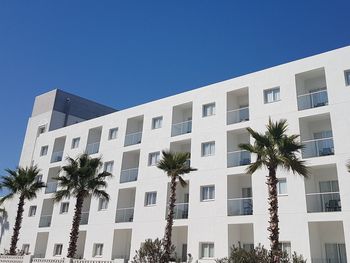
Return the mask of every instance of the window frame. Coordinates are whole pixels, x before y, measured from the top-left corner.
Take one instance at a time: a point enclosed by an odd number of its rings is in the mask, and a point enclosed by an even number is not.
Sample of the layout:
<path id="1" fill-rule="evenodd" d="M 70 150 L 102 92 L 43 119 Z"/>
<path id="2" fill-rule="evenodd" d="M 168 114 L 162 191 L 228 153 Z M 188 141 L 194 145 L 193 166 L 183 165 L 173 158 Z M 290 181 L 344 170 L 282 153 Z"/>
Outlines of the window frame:
<path id="1" fill-rule="evenodd" d="M 213 242 L 200 242 L 200 259 L 211 259 L 215 258 L 215 243 Z M 209 255 L 207 256 L 205 256 L 203 252 L 204 252 L 204 245 L 207 245 L 208 247 L 208 251 Z M 213 248 L 212 252 L 213 252 L 211 256 L 210 253 L 210 248 L 211 244 Z"/>
<path id="2" fill-rule="evenodd" d="M 29 207 L 28 216 L 29 217 L 35 217 L 37 209 L 37 205 L 32 205 Z M 34 214 L 32 214 L 32 212 L 34 209 Z"/>
<path id="3" fill-rule="evenodd" d="M 344 71 L 345 83 L 346 86 L 350 86 L 350 69 Z"/>
<path id="4" fill-rule="evenodd" d="M 163 124 L 163 116 L 160 116 L 152 118 L 151 129 L 153 130 L 162 128 Z M 157 120 L 160 120 L 160 126 L 158 127 L 155 125 Z"/>
<path id="5" fill-rule="evenodd" d="M 48 152 L 48 145 L 45 145 L 41 147 L 40 152 L 40 157 L 45 156 L 47 156 Z"/>
<path id="6" fill-rule="evenodd" d="M 157 152 L 153 152 L 149 153 L 148 158 L 148 166 L 156 166 L 160 160 L 160 151 L 155 151 Z M 154 155 L 156 156 L 156 160 L 154 164 L 152 161 L 152 158 L 153 160 L 152 156 Z"/>
<path id="7" fill-rule="evenodd" d="M 104 162 L 103 169 L 104 172 L 108 172 L 112 174 L 113 173 L 114 165 L 114 161 L 106 161 L 108 162 Z M 109 169 L 106 169 L 110 166 L 111 167 L 109 172 Z"/>
<path id="8" fill-rule="evenodd" d="M 117 139 L 118 133 L 118 127 L 114 127 L 116 128 L 110 128 L 108 134 L 108 140 L 112 140 Z"/>
<path id="9" fill-rule="evenodd" d="M 46 132 L 46 129 L 47 125 L 45 124 L 43 125 L 38 126 L 37 134 L 37 138 L 38 137 L 42 134 Z"/>
<path id="10" fill-rule="evenodd" d="M 202 202 L 206 202 L 215 201 L 215 185 L 203 185 L 202 187 L 201 185 L 200 194 L 200 201 Z M 209 189 L 208 196 L 209 197 L 211 193 L 210 190 L 212 187 L 213 189 L 213 198 L 205 198 L 204 195 L 204 189 Z"/>
<path id="11" fill-rule="evenodd" d="M 264 104 L 268 104 L 273 103 L 280 101 L 281 101 L 281 91 L 280 86 L 279 86 L 272 88 L 263 90 Z M 273 99 L 272 101 L 268 101 L 268 93 L 271 92 L 273 93 Z M 278 91 L 279 95 L 277 100 L 276 98 L 276 94 L 275 91 Z"/>
<path id="12" fill-rule="evenodd" d="M 103 256 L 103 252 L 104 244 L 102 243 L 94 243 L 93 248 L 93 257 L 101 257 Z M 98 251 L 97 250 L 98 246 L 101 246 L 101 250 L 100 252 L 102 253 L 98 254 L 97 253 Z"/>
<path id="13" fill-rule="evenodd" d="M 215 141 L 210 141 L 206 142 L 203 142 L 201 145 L 201 156 L 204 157 L 214 156 L 215 154 Z M 214 151 L 212 151 L 212 146 L 210 146 L 210 152 L 209 154 L 205 154 L 204 148 L 205 150 L 205 145 L 207 145 L 208 144 L 212 144 L 213 146 Z"/>
<path id="14" fill-rule="evenodd" d="M 80 137 L 76 137 L 72 139 L 71 145 L 71 149 L 75 149 L 79 148 L 80 141 Z"/>
<path id="15" fill-rule="evenodd" d="M 29 254 L 29 251 L 30 245 L 31 244 L 26 243 L 22 244 L 22 250 L 25 255 Z"/>
<path id="16" fill-rule="evenodd" d="M 150 192 L 145 192 L 145 195 L 144 206 L 147 207 L 155 206 L 157 203 L 157 191 L 148 191 Z M 154 195 L 154 197 L 150 199 L 153 201 L 155 202 L 150 203 L 146 202 L 149 200 L 148 197 L 150 195 Z"/>
<path id="17" fill-rule="evenodd" d="M 63 244 L 61 243 L 58 243 L 54 244 L 54 247 L 53 256 L 62 256 L 63 248 Z M 59 250 L 59 255 L 57 252 L 57 248 L 61 248 Z"/>
<path id="18" fill-rule="evenodd" d="M 203 104 L 202 107 L 202 117 L 204 118 L 216 115 L 216 103 L 214 102 L 210 102 L 212 103 Z M 206 114 L 207 112 L 206 110 L 207 108 L 212 107 L 211 111 L 210 109 L 211 114 Z"/>
<path id="19" fill-rule="evenodd" d="M 63 214 L 67 214 L 69 211 L 69 202 L 61 202 L 60 208 L 60 212 L 58 213 Z M 66 211 L 62 209 L 64 208 L 67 207 Z"/>
<path id="20" fill-rule="evenodd" d="M 284 178 L 278 178 L 277 181 L 278 179 L 277 186 L 277 195 L 280 196 L 286 196 L 288 195 L 288 191 L 287 178 L 283 177 Z M 285 193 L 281 193 L 281 181 L 284 185 L 285 183 Z"/>
<path id="21" fill-rule="evenodd" d="M 108 209 L 108 205 L 109 203 L 108 199 L 101 197 L 100 199 L 99 197 L 98 207 L 98 211 L 104 211 Z"/>

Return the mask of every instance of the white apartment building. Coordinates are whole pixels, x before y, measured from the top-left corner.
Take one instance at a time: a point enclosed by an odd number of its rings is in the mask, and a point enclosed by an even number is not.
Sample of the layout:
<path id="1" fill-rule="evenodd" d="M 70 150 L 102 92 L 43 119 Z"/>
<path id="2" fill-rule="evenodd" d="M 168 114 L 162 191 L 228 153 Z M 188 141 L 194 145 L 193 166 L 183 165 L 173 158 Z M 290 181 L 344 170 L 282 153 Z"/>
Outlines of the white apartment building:
<path id="1" fill-rule="evenodd" d="M 278 171 L 279 185 L 280 240 L 284 249 L 297 252 L 307 258 L 309 262 L 346 262 L 350 260 L 350 176 L 345 166 L 350 157 L 350 46 L 328 52 L 239 77 L 120 111 L 115 110 L 58 90 L 54 90 L 36 97 L 33 112 L 29 120 L 20 161 L 21 167 L 37 163 L 42 171 L 42 180 L 48 185 L 34 201 L 26 202 L 23 222 L 18 247 L 29 251 L 34 257 L 61 258 L 66 256 L 75 202 L 73 198 L 55 204 L 52 197 L 58 186 L 53 179 L 68 156 L 75 157 L 85 151 L 93 157 L 102 156 L 105 168 L 114 175 L 108 182 L 107 191 L 111 198 L 108 203 L 92 198 L 85 200 L 78 244 L 78 254 L 80 258 L 105 260 L 118 259 L 131 259 L 144 240 L 150 238 L 163 237 L 169 191 L 169 178 L 155 166 L 162 149 L 191 153 L 190 164 L 199 170 L 184 176 L 189 185 L 184 188 L 178 185 L 173 241 L 176 247 L 176 255 L 182 262 L 186 261 L 186 254 L 191 253 L 195 262 L 214 262 L 214 258 L 226 257 L 232 245 L 240 243 L 247 248 L 260 244 L 269 247 L 267 227 L 268 223 L 266 171 L 261 170 L 252 175 L 245 174 L 246 167 L 255 157 L 239 149 L 238 144 L 252 141 L 246 130 L 247 126 L 262 132 L 270 116 L 273 120 L 288 119 L 290 134 L 299 134 L 306 147 L 301 156 L 310 168 L 311 176 L 305 179 L 282 170 Z M 8 218 L 1 218 L 2 228 L 0 234 L 1 250 L 9 247 L 16 209 L 17 199 L 7 206 Z"/>

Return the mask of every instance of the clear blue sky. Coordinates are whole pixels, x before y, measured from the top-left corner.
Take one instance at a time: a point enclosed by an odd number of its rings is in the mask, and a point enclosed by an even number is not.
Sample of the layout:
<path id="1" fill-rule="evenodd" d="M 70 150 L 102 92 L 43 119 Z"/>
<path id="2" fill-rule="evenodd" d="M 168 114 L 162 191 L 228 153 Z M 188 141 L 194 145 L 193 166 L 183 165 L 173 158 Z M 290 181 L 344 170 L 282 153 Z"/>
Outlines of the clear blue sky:
<path id="1" fill-rule="evenodd" d="M 30 115 L 34 96 L 55 88 L 59 88 L 94 100 L 121 109 L 261 69 L 350 44 L 349 17 L 350 1 L 260 1 L 233 0 L 229 1 L 189 1 L 107 1 L 70 0 L 50 1 L 32 1 L 0 0 L 0 124 L 0 175 L 5 167 L 14 168 L 17 164 L 19 157 L 27 120 Z"/>

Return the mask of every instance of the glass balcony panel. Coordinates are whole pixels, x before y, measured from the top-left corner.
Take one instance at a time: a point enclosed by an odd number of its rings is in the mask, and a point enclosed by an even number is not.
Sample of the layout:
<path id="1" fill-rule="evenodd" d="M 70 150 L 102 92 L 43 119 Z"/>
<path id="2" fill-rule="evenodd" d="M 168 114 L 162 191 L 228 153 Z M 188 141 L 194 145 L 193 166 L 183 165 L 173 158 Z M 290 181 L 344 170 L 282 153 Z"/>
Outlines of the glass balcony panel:
<path id="1" fill-rule="evenodd" d="M 334 212 L 341 211 L 341 204 L 339 192 L 327 192 L 323 193 L 312 193 L 306 194 L 307 211 L 308 213 L 323 212 Z"/>
<path id="2" fill-rule="evenodd" d="M 239 150 L 241 151 L 228 152 L 227 157 L 227 167 L 233 167 L 247 165 L 251 163 L 251 156 L 250 152 L 243 150 Z"/>
<path id="3" fill-rule="evenodd" d="M 324 106 L 328 105 L 328 97 L 327 90 L 321 90 L 323 91 L 319 91 L 301 95 L 298 96 L 298 108 L 299 110 L 303 110 L 313 108 Z"/>
<path id="4" fill-rule="evenodd" d="M 43 215 L 40 217 L 39 226 L 40 227 L 50 227 L 51 223 L 52 215 Z"/>
<path id="5" fill-rule="evenodd" d="M 82 212 L 81 216 L 80 225 L 84 225 L 88 224 L 89 212 Z"/>
<path id="6" fill-rule="evenodd" d="M 127 222 L 133 222 L 134 212 L 134 207 L 130 207 L 132 208 L 121 208 L 117 209 L 116 218 L 116 223 Z"/>
<path id="7" fill-rule="evenodd" d="M 249 121 L 249 107 L 244 107 L 246 108 L 243 108 L 232 110 L 227 111 L 227 124 L 232 124 L 247 121 Z"/>
<path id="8" fill-rule="evenodd" d="M 304 144 L 304 148 L 302 151 L 302 157 L 305 158 L 318 157 L 323 156 L 334 155 L 334 149 L 333 138 L 322 138 L 320 139 L 310 140 L 301 142 Z"/>
<path id="9" fill-rule="evenodd" d="M 175 136 L 188 133 L 191 133 L 192 129 L 192 120 L 191 120 L 179 123 L 177 123 L 172 125 L 172 136 Z"/>
<path id="10" fill-rule="evenodd" d="M 128 182 L 137 181 L 138 175 L 138 168 L 133 168 L 129 169 L 126 169 L 121 171 L 120 179 L 120 183 L 124 183 Z"/>
<path id="11" fill-rule="evenodd" d="M 93 143 L 87 144 L 86 151 L 85 151 L 87 155 L 95 154 L 99 152 L 100 142 L 95 142 L 97 143 Z"/>
<path id="12" fill-rule="evenodd" d="M 123 145 L 127 146 L 131 145 L 140 144 L 142 139 L 142 132 L 138 132 L 134 133 L 126 134 L 125 139 L 125 144 Z"/>
<path id="13" fill-rule="evenodd" d="M 52 155 L 51 159 L 51 163 L 58 162 L 62 161 L 63 155 L 63 151 L 56 151 L 58 152 L 53 152 Z"/>
<path id="14" fill-rule="evenodd" d="M 53 193 L 57 191 L 57 189 L 58 183 L 56 182 L 48 182 L 46 185 L 45 193 Z"/>
<path id="15" fill-rule="evenodd" d="M 228 211 L 228 216 L 250 215 L 254 214 L 253 213 L 253 202 L 252 197 L 247 197 L 249 198 L 242 198 L 228 199 L 228 207 L 227 205 Z"/>
<path id="16" fill-rule="evenodd" d="M 176 203 L 174 209 L 174 219 L 186 219 L 188 218 L 188 214 L 189 204 L 187 203 Z"/>

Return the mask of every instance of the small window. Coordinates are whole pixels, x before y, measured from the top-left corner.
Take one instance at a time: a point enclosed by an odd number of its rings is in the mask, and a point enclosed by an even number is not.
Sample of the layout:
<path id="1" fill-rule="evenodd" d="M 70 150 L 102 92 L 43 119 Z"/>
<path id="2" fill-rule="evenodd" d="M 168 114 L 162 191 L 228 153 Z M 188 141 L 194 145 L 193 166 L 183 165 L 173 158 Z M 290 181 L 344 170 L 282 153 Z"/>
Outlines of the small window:
<path id="1" fill-rule="evenodd" d="M 201 255 L 200 253 L 201 258 L 213 258 L 214 256 L 214 243 L 201 243 Z"/>
<path id="2" fill-rule="evenodd" d="M 93 256 L 96 257 L 101 257 L 103 254 L 103 244 L 97 243 L 98 244 L 94 244 L 93 252 Z"/>
<path id="3" fill-rule="evenodd" d="M 104 210 L 106 210 L 108 207 L 108 200 L 105 198 L 99 198 L 99 202 L 98 209 L 99 211 Z"/>
<path id="4" fill-rule="evenodd" d="M 63 214 L 68 213 L 69 206 L 69 202 L 62 202 L 61 205 L 60 210 L 60 214 Z"/>
<path id="5" fill-rule="evenodd" d="M 212 142 L 208 142 L 202 143 L 202 154 L 203 158 L 205 156 L 210 156 L 215 154 L 215 143 L 213 140 Z"/>
<path id="6" fill-rule="evenodd" d="M 43 175 L 42 174 L 38 174 L 36 177 L 36 182 L 42 182 Z"/>
<path id="7" fill-rule="evenodd" d="M 152 129 L 158 129 L 162 127 L 163 118 L 161 115 L 160 117 L 156 117 L 152 119 Z"/>
<path id="8" fill-rule="evenodd" d="M 146 192 L 145 197 L 145 206 L 151 206 L 156 204 L 157 194 L 157 192 Z"/>
<path id="9" fill-rule="evenodd" d="M 154 152 L 149 154 L 148 165 L 151 166 L 157 165 L 160 159 L 160 152 Z"/>
<path id="10" fill-rule="evenodd" d="M 292 254 L 291 253 L 291 242 L 280 242 L 279 245 L 280 250 L 285 252 L 287 253 L 290 258 Z"/>
<path id="11" fill-rule="evenodd" d="M 30 254 L 29 253 L 30 244 L 29 246 L 29 244 L 23 244 L 22 247 L 22 252 L 26 255 Z"/>
<path id="12" fill-rule="evenodd" d="M 46 145 L 47 146 L 42 146 L 40 152 L 40 156 L 46 156 L 48 152 L 48 146 Z"/>
<path id="13" fill-rule="evenodd" d="M 38 129 L 37 135 L 38 137 L 41 133 L 42 134 L 46 132 L 46 125 L 41 125 L 43 126 L 39 126 Z"/>
<path id="14" fill-rule="evenodd" d="M 215 115 L 216 108 L 215 103 L 209 103 L 211 104 L 207 104 L 203 105 L 202 110 L 202 115 L 203 117 L 207 117 L 210 116 Z"/>
<path id="15" fill-rule="evenodd" d="M 72 140 L 71 149 L 75 149 L 79 147 L 80 139 L 80 137 L 76 137 L 78 138 L 73 138 Z"/>
<path id="16" fill-rule="evenodd" d="M 29 211 L 28 216 L 30 217 L 34 217 L 36 214 L 37 207 L 38 206 L 34 205 L 29 207 Z"/>
<path id="17" fill-rule="evenodd" d="M 108 140 L 116 139 L 117 138 L 118 128 L 113 128 L 109 130 Z"/>
<path id="18" fill-rule="evenodd" d="M 286 178 L 280 178 L 279 180 L 278 178 L 277 189 L 278 195 L 287 195 L 287 182 Z"/>
<path id="19" fill-rule="evenodd" d="M 346 86 L 350 86 L 350 70 L 348 70 L 344 72 L 345 76 L 345 80 Z"/>
<path id="20" fill-rule="evenodd" d="M 265 104 L 275 102 L 280 100 L 280 88 L 278 87 L 275 88 L 266 90 L 264 90 L 264 100 Z"/>
<path id="21" fill-rule="evenodd" d="M 55 244 L 54 247 L 54 256 L 58 256 L 62 255 L 62 253 L 63 245 L 61 244 Z"/>
<path id="22" fill-rule="evenodd" d="M 108 161 L 110 162 L 105 162 L 104 165 L 104 171 L 109 172 L 107 173 L 112 173 L 113 171 L 114 162 L 112 161 Z"/>
<path id="23" fill-rule="evenodd" d="M 211 186 L 202 186 L 201 189 L 201 201 L 207 201 L 214 200 L 215 198 L 215 186 L 213 185 L 209 185 Z"/>

